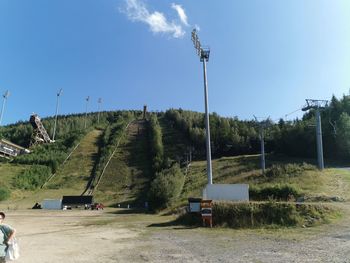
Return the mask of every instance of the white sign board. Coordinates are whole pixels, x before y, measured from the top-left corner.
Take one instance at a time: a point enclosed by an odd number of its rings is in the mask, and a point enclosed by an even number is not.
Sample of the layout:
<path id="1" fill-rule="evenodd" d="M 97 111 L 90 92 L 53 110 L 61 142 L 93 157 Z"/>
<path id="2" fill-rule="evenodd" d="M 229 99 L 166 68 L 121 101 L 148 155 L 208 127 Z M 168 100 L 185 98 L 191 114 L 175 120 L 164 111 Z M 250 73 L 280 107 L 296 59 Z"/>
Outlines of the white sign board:
<path id="1" fill-rule="evenodd" d="M 61 210 L 62 208 L 62 200 L 60 199 L 45 199 L 44 201 L 43 199 L 42 205 L 42 209 L 55 210 Z"/>
<path id="2" fill-rule="evenodd" d="M 212 200 L 216 200 L 237 201 L 249 201 L 249 185 L 247 184 L 213 184 L 209 185 L 209 183 L 203 190 L 203 199 Z"/>

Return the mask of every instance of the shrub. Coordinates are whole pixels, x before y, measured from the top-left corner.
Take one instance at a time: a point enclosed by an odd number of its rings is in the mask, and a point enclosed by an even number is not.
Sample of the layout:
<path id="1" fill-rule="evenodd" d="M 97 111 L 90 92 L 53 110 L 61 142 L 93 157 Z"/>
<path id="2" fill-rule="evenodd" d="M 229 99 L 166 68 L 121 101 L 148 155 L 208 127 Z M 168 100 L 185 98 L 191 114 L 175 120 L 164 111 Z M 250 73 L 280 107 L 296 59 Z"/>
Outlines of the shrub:
<path id="1" fill-rule="evenodd" d="M 294 198 L 298 198 L 301 194 L 300 190 L 297 188 L 291 185 L 283 184 L 282 185 L 278 184 L 279 185 L 273 185 L 261 187 L 250 186 L 249 189 L 249 194 L 251 199 L 256 200 L 263 200 L 274 199 L 282 201 L 288 201 L 289 198 L 293 196 Z"/>
<path id="2" fill-rule="evenodd" d="M 13 179 L 13 186 L 17 188 L 28 190 L 33 190 L 41 186 L 51 174 L 51 170 L 49 167 L 45 166 L 37 165 L 33 165 L 28 169 L 15 176 Z"/>
<path id="3" fill-rule="evenodd" d="M 149 127 L 150 131 L 149 134 L 150 146 L 152 158 L 152 168 L 154 172 L 154 173 L 159 172 L 163 168 L 164 158 L 164 148 L 162 138 L 162 131 L 156 115 L 151 115 L 151 117 L 149 121 Z"/>
<path id="4" fill-rule="evenodd" d="M 156 178 L 152 181 L 149 194 L 149 202 L 152 209 L 156 210 L 168 207 L 180 196 L 184 183 L 184 176 L 181 171 L 179 164 L 174 164 L 171 168 L 162 170 L 156 174 Z"/>
<path id="5" fill-rule="evenodd" d="M 329 219 L 336 211 L 324 205 L 319 205 L 305 204 L 299 205 L 295 203 L 280 203 L 272 201 L 258 203 L 250 202 L 245 203 L 225 202 L 215 202 L 213 205 L 213 224 L 220 226 L 225 226 L 235 228 L 245 228 L 267 226 L 272 226 L 276 225 L 281 226 L 311 226 L 320 223 L 328 222 Z"/>
<path id="6" fill-rule="evenodd" d="M 272 165 L 272 167 L 268 169 L 267 168 L 266 176 L 269 177 L 273 178 L 280 177 L 294 177 L 302 175 L 306 170 L 315 170 L 316 168 L 315 166 L 305 163 L 301 164 L 289 164 L 279 165 L 281 164 L 276 165 Z"/>
<path id="7" fill-rule="evenodd" d="M 0 186 L 0 201 L 3 201 L 9 198 L 10 197 L 10 193 L 9 189 L 5 186 Z"/>

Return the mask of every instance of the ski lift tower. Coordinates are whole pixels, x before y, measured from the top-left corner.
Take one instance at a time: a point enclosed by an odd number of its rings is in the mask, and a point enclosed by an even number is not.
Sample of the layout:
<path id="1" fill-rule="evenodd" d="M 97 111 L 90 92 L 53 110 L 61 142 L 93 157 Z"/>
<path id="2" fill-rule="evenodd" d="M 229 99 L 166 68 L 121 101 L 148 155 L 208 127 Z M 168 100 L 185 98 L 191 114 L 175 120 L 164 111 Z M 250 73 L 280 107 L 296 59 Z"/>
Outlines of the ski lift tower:
<path id="1" fill-rule="evenodd" d="M 325 169 L 324 168 L 323 152 L 322 137 L 322 132 L 321 121 L 320 110 L 321 110 L 328 106 L 328 102 L 329 101 L 325 100 L 306 99 L 306 106 L 302 108 L 303 111 L 307 111 L 311 109 L 315 109 L 316 121 L 316 134 L 317 146 L 317 150 L 318 168 L 321 170 Z"/>

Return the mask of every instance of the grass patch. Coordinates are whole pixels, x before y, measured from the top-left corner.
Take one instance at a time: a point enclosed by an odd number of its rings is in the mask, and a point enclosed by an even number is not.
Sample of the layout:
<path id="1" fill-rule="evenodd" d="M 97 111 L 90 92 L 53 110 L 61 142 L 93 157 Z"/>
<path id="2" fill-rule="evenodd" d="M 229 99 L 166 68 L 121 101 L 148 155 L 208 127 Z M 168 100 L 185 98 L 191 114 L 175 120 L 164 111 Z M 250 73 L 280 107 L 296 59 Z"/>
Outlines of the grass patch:
<path id="1" fill-rule="evenodd" d="M 267 200 L 272 199 L 280 201 L 287 201 L 296 199 L 302 195 L 301 190 L 296 187 L 291 185 L 283 184 L 278 184 L 274 185 L 262 186 L 261 187 L 253 185 L 249 187 L 249 195 L 250 199 L 257 201 Z"/>
<path id="2" fill-rule="evenodd" d="M 9 189 L 5 186 L 0 186 L 0 201 L 3 201 L 9 198 L 11 193 L 10 193 Z"/>
<path id="3" fill-rule="evenodd" d="M 303 204 L 269 201 L 267 202 L 249 202 L 245 203 L 227 202 L 215 202 L 213 206 L 213 224 L 218 227 L 241 228 L 260 228 L 299 227 L 310 227 L 325 223 L 329 223 L 331 220 L 340 216 L 340 211 L 327 205 Z M 200 215 L 187 213 L 180 216 L 175 222 L 180 223 L 187 225 L 201 225 L 201 220 Z"/>
<path id="4" fill-rule="evenodd" d="M 51 171 L 49 167 L 40 165 L 33 165 L 28 169 L 23 171 L 19 174 L 14 177 L 13 180 L 13 186 L 20 189 L 27 190 L 32 190 L 36 189 L 42 185 L 50 175 Z"/>

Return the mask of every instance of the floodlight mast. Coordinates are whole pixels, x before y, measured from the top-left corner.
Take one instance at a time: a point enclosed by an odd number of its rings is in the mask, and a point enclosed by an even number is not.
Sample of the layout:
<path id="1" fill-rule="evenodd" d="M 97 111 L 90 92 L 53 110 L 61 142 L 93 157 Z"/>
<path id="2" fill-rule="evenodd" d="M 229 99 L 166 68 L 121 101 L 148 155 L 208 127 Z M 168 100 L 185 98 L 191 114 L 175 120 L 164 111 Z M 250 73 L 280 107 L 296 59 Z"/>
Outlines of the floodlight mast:
<path id="1" fill-rule="evenodd" d="M 102 102 L 102 98 L 99 98 L 98 101 L 98 120 L 97 121 L 99 125 L 100 117 L 100 106 Z"/>
<path id="2" fill-rule="evenodd" d="M 306 101 L 307 105 L 301 109 L 304 111 L 306 111 L 311 109 L 315 109 L 316 119 L 316 132 L 317 146 L 317 150 L 318 168 L 321 170 L 325 169 L 324 168 L 323 150 L 322 137 L 322 132 L 321 121 L 320 110 L 323 109 L 328 106 L 328 101 L 326 100 L 322 100 L 306 99 Z"/>
<path id="3" fill-rule="evenodd" d="M 210 53 L 210 49 L 208 48 L 204 48 L 202 47 L 198 37 L 196 29 L 193 29 L 191 36 L 193 43 L 201 62 L 203 62 L 204 87 L 205 107 L 205 116 L 206 138 L 206 148 L 207 166 L 207 170 L 208 184 L 212 184 L 212 171 L 211 156 L 210 135 L 209 114 L 208 96 L 207 77 L 206 66 L 206 62 L 208 62 Z"/>
<path id="4" fill-rule="evenodd" d="M 57 123 L 58 112 L 59 104 L 59 100 L 61 93 L 62 95 L 63 90 L 61 88 L 57 94 L 56 105 L 56 109 L 55 118 L 54 127 L 52 139 L 54 142 L 55 138 Z"/>
<path id="5" fill-rule="evenodd" d="M 0 126 L 1 126 L 3 115 L 5 109 L 5 105 L 8 97 L 9 97 L 10 94 L 8 90 L 3 94 L 3 101 L 2 108 L 0 116 Z"/>
<path id="6" fill-rule="evenodd" d="M 84 125 L 84 129 L 86 129 L 87 125 L 87 117 L 88 103 L 90 99 L 90 96 L 89 96 L 85 99 L 86 101 L 86 105 L 85 118 Z"/>

